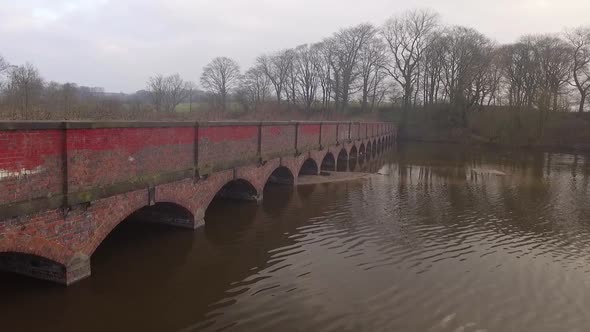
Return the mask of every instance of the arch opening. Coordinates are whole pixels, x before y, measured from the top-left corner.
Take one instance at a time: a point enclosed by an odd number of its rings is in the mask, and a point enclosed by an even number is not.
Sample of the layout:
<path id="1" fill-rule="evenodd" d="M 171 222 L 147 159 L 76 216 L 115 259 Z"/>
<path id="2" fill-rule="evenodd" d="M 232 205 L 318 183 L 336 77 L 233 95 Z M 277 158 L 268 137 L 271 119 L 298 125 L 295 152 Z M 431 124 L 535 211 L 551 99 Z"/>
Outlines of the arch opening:
<path id="1" fill-rule="evenodd" d="M 356 167 L 357 163 L 358 154 L 356 146 L 353 146 L 350 151 L 349 158 L 348 167 L 350 171 L 354 171 Z"/>
<path id="2" fill-rule="evenodd" d="M 195 218 L 192 212 L 184 207 L 174 203 L 168 202 L 158 202 L 153 205 L 141 208 L 133 213 L 122 222 L 128 220 L 146 222 L 158 224 L 163 224 L 187 228 L 195 228 Z"/>
<path id="3" fill-rule="evenodd" d="M 346 172 L 348 169 L 348 162 L 349 160 L 347 150 L 343 149 L 339 152 L 336 166 L 336 170 L 339 172 Z"/>
<path id="4" fill-rule="evenodd" d="M 365 146 L 366 145 L 362 144 L 361 145 L 358 152 L 358 163 L 359 165 L 363 165 L 364 164 L 366 151 L 365 150 Z"/>
<path id="5" fill-rule="evenodd" d="M 376 157 L 377 153 L 377 141 L 373 141 L 371 145 L 371 158 L 372 158 Z"/>
<path id="6" fill-rule="evenodd" d="M 219 199 L 242 200 L 251 201 L 259 201 L 260 197 L 255 187 L 249 182 L 245 180 L 241 179 L 237 179 L 229 182 L 224 185 L 217 193 L 213 199 Z"/>
<path id="7" fill-rule="evenodd" d="M 321 166 L 321 170 L 322 172 L 327 171 L 336 171 L 336 161 L 333 154 L 329 151 L 324 157 Z"/>
<path id="8" fill-rule="evenodd" d="M 253 221 L 258 209 L 258 203 L 262 203 L 262 197 L 263 193 L 259 193 L 256 189 L 249 181 L 242 179 L 235 179 L 225 184 L 217 193 L 208 205 L 204 213 L 205 228 L 205 232 L 211 234 L 220 234 L 220 227 L 224 228 L 229 224 L 238 227 L 245 226 Z M 228 208 L 228 204 L 231 204 L 231 208 Z"/>
<path id="9" fill-rule="evenodd" d="M 284 166 L 281 166 L 276 169 L 273 172 L 268 179 L 266 185 L 270 184 L 287 185 L 293 185 L 294 183 L 294 176 L 289 168 L 288 168 Z"/>
<path id="10" fill-rule="evenodd" d="M 301 167 L 301 168 L 298 175 L 300 176 L 307 175 L 318 175 L 319 171 L 317 164 L 313 159 L 310 158 L 306 160 L 305 161 Z"/>
<path id="11" fill-rule="evenodd" d="M 372 149 L 373 151 L 373 147 L 371 142 L 370 140 L 367 144 L 365 156 L 365 158 L 368 162 L 372 157 L 373 155 Z"/>

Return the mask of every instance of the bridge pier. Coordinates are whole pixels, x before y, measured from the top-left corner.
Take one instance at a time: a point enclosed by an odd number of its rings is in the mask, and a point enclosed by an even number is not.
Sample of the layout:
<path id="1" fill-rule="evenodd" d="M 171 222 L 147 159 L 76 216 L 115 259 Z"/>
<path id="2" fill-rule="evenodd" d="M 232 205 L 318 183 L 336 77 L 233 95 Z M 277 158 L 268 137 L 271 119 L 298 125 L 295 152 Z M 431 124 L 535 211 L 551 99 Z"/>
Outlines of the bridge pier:
<path id="1" fill-rule="evenodd" d="M 14 253 L 5 253 L 0 256 L 0 270 L 27 276 L 32 278 L 44 280 L 66 285 L 70 285 L 91 276 L 91 269 L 89 257 L 81 254 L 74 257 L 67 265 L 63 265 L 48 259 L 38 256 L 26 254 Z"/>

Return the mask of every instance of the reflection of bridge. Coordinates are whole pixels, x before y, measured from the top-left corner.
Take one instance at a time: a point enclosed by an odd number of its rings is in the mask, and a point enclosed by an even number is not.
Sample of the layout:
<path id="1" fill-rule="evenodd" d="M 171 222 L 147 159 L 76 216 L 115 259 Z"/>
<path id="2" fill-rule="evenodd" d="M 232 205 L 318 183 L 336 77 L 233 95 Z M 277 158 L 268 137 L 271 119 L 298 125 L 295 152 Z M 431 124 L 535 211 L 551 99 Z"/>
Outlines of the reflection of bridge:
<path id="1" fill-rule="evenodd" d="M 394 143 L 396 135 L 394 126 L 387 123 L 301 122 L 110 122 L 106 123 L 84 122 L 0 122 L 0 254 L 0 268 L 69 285 L 90 275 L 90 256 L 109 233 L 131 214 L 140 215 L 142 219 L 168 223 L 183 227 L 196 228 L 204 223 L 205 211 L 215 196 L 261 201 L 263 189 L 267 182 L 296 183 L 299 175 L 318 174 L 320 170 L 352 170 Z"/>

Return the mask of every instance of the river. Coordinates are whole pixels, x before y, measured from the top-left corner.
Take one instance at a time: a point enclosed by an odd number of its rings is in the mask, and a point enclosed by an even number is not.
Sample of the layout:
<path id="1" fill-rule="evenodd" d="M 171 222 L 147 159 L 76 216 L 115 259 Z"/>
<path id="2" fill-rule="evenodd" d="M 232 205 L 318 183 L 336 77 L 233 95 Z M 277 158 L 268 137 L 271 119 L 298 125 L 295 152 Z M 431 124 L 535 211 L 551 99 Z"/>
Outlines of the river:
<path id="1" fill-rule="evenodd" d="M 268 186 L 261 204 L 217 200 L 206 213 L 207 226 L 194 232 L 133 221 L 126 222 L 113 232 L 92 258 L 92 277 L 68 288 L 0 272 L 0 320 L 4 331 L 294 331 L 587 331 L 590 324 L 590 242 L 590 156 L 541 152 L 512 151 L 454 145 L 405 143 L 364 168 L 377 174 L 360 180 L 293 187 Z"/>

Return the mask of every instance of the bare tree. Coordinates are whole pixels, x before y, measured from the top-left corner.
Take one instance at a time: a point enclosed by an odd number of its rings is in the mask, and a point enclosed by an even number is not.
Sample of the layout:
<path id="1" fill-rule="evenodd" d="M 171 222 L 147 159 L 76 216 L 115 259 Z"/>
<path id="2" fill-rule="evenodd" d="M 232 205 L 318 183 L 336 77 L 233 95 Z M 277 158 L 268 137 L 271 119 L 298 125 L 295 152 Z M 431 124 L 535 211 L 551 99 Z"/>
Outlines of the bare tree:
<path id="1" fill-rule="evenodd" d="M 443 86 L 443 73 L 446 47 L 443 32 L 436 31 L 429 36 L 428 45 L 423 55 L 422 68 L 422 90 L 423 94 L 422 99 L 424 105 L 432 105 L 438 103 L 440 99 L 442 99 L 441 93 Z"/>
<path id="2" fill-rule="evenodd" d="M 188 82 L 186 82 L 181 78 L 179 74 L 174 74 L 167 77 L 165 82 L 167 87 L 166 92 L 167 90 L 165 101 L 165 111 L 169 113 L 174 112 L 177 106 L 189 96 L 190 87 Z"/>
<path id="3" fill-rule="evenodd" d="M 248 106 L 252 105 L 256 109 L 261 104 L 265 103 L 269 97 L 271 85 L 270 80 L 264 72 L 260 65 L 257 65 L 247 70 L 242 79 L 239 89 L 243 97 L 248 104 Z"/>
<path id="4" fill-rule="evenodd" d="M 571 83 L 577 90 L 580 96 L 580 100 L 578 110 L 580 113 L 584 112 L 584 108 L 590 89 L 590 27 L 580 27 L 566 33 L 566 38 L 572 49 L 572 67 L 571 67 L 573 82 Z"/>
<path id="5" fill-rule="evenodd" d="M 306 111 L 310 111 L 314 102 L 316 99 L 316 94 L 318 86 L 318 77 L 320 73 L 316 70 L 316 65 L 318 60 L 319 54 L 317 49 L 309 46 L 310 45 L 300 45 L 295 50 L 294 68 L 296 76 L 296 81 L 303 104 Z"/>
<path id="6" fill-rule="evenodd" d="M 284 50 L 269 56 L 262 56 L 257 59 L 257 63 L 261 69 L 271 82 L 274 88 L 278 105 L 281 103 L 283 94 L 287 84 L 291 62 L 290 55 L 288 50 Z"/>
<path id="7" fill-rule="evenodd" d="M 382 40 L 373 35 L 363 46 L 361 49 L 358 63 L 360 79 L 361 101 L 361 111 L 365 111 L 368 109 L 373 110 L 376 103 L 380 100 L 379 96 L 384 89 L 380 89 L 385 78 L 385 71 L 383 68 L 386 64 L 386 47 Z"/>
<path id="8" fill-rule="evenodd" d="M 328 42 L 331 48 L 331 53 L 330 64 L 332 68 L 332 79 L 334 83 L 333 87 L 335 94 L 334 98 L 336 110 L 343 110 L 347 108 L 349 101 L 353 82 L 357 79 L 359 74 L 358 60 L 361 49 L 376 35 L 376 29 L 370 24 L 361 24 L 354 27 L 342 30 L 336 33 Z"/>
<path id="9" fill-rule="evenodd" d="M 534 44 L 534 42 L 531 37 L 525 37 L 515 44 L 503 46 L 501 51 L 502 59 L 503 76 L 504 76 L 507 88 L 508 99 L 510 107 L 519 110 L 525 108 L 529 109 L 533 108 L 539 87 L 539 81 L 541 75 L 538 62 L 535 58 L 536 54 Z"/>
<path id="10" fill-rule="evenodd" d="M 438 14 L 428 10 L 416 10 L 407 12 L 399 16 L 393 17 L 388 20 L 382 30 L 382 34 L 387 42 L 392 59 L 391 64 L 385 67 L 394 80 L 399 84 L 403 91 L 403 106 L 405 110 L 412 105 L 412 99 L 419 76 L 419 65 L 430 39 L 430 34 L 435 30 L 438 25 Z"/>
<path id="11" fill-rule="evenodd" d="M 166 83 L 166 79 L 162 74 L 158 74 L 153 76 L 148 79 L 146 90 L 149 92 L 150 98 L 155 109 L 157 112 L 163 111 L 165 103 L 167 90 Z"/>
<path id="12" fill-rule="evenodd" d="M 561 39 L 553 36 L 540 36 L 535 39 L 535 47 L 537 54 L 536 58 L 539 63 L 540 72 L 541 74 L 539 86 L 539 96 L 537 96 L 537 107 L 543 111 L 550 110 L 557 111 L 559 107 L 559 100 L 564 93 L 563 88 L 570 79 L 572 63 L 571 49 L 567 43 Z"/>
<path id="13" fill-rule="evenodd" d="M 12 102 L 13 111 L 19 111 L 24 118 L 27 118 L 34 107 L 39 105 L 43 89 L 43 81 L 36 67 L 29 63 L 27 64 L 13 68 L 9 71 L 8 86 L 8 97 Z"/>
<path id="14" fill-rule="evenodd" d="M 160 112 L 161 111 L 168 113 L 173 113 L 178 105 L 188 97 L 191 89 L 190 84 L 182 79 L 179 74 L 175 74 L 166 76 L 159 74 L 149 78 L 147 84 L 147 89 L 149 93 L 156 111 Z"/>
<path id="15" fill-rule="evenodd" d="M 201 83 L 204 88 L 218 97 L 223 110 L 225 110 L 229 92 L 238 85 L 240 77 L 240 71 L 239 66 L 235 60 L 225 57 L 217 57 L 203 68 L 203 72 L 200 79 Z"/>
<path id="16" fill-rule="evenodd" d="M 7 71 L 10 67 L 10 65 L 0 54 L 0 78 L 1 78 L 5 75 Z"/>
<path id="17" fill-rule="evenodd" d="M 312 45 L 312 49 L 314 49 L 314 70 L 317 74 L 318 82 L 321 89 L 322 100 L 321 103 L 323 109 L 328 111 L 332 95 L 332 68 L 330 64 L 332 63 L 332 49 L 328 42 L 320 42 Z"/>

